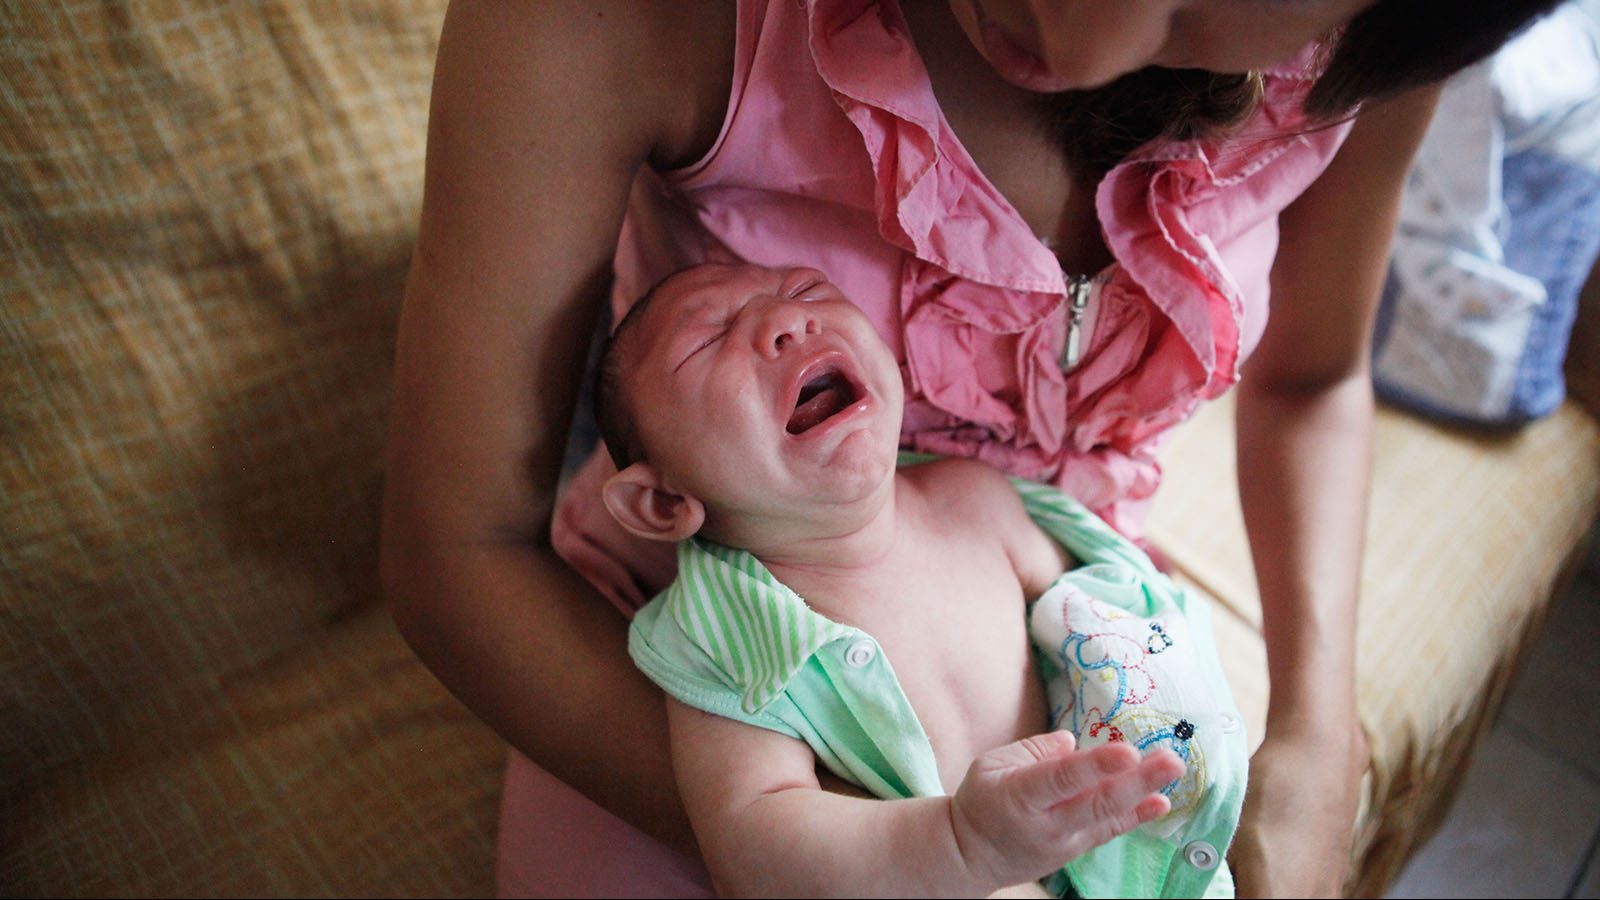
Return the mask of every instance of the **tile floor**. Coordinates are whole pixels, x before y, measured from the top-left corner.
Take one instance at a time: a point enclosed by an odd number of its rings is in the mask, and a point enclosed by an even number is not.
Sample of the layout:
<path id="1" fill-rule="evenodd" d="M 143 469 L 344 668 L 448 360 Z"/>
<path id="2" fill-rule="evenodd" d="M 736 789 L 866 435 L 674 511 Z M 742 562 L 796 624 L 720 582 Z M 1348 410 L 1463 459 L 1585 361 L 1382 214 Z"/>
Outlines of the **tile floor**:
<path id="1" fill-rule="evenodd" d="M 1591 532 L 1588 559 L 1571 586 L 1553 605 L 1539 641 L 1516 681 L 1495 726 L 1482 747 L 1444 825 L 1413 859 L 1386 897 L 1394 898 L 1541 897 L 1600 898 L 1600 531 Z M 1562 720 L 1540 714 L 1554 704 L 1563 710 Z"/>

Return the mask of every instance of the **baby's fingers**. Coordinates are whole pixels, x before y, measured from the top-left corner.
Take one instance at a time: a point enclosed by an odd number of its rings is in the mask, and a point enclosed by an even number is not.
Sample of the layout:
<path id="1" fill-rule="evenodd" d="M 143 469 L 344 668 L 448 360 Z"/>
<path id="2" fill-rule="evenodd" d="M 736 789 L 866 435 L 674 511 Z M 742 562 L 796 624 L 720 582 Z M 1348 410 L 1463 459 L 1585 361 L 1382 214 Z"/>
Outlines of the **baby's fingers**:
<path id="1" fill-rule="evenodd" d="M 1063 802 L 1054 811 L 1064 832 L 1076 834 L 1085 843 L 1083 849 L 1088 849 L 1164 815 L 1170 810 L 1170 801 L 1159 792 L 1183 773 L 1185 765 L 1173 751 L 1162 749 L 1140 758 L 1136 766 L 1104 777 L 1090 792 Z"/>
<path id="2" fill-rule="evenodd" d="M 1029 809 L 1044 811 L 1091 791 L 1108 778 L 1134 769 L 1140 765 L 1139 752 L 1124 743 L 1109 744 L 1083 751 L 1074 751 L 1069 735 L 1052 754 L 1039 753 L 1037 759 L 1006 774 L 1006 787 Z M 1042 736 L 1027 741 L 1042 741 Z"/>
<path id="3" fill-rule="evenodd" d="M 1039 735 L 987 752 L 976 759 L 952 800 L 952 824 L 964 863 L 973 871 L 999 885 L 1039 876 L 1101 843 L 1167 811 L 1169 802 L 1156 792 L 1183 773 L 1183 763 L 1170 751 L 1161 751 L 1144 758 L 1131 746 L 1117 742 L 1080 752 L 1070 735 Z"/>

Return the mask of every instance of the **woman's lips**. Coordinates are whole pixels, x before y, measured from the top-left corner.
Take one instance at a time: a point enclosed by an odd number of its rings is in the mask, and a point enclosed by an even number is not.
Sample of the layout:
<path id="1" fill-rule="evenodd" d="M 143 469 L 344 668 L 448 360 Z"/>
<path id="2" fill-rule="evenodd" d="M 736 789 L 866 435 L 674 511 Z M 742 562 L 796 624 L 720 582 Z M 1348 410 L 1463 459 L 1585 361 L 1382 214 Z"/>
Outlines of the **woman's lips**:
<path id="1" fill-rule="evenodd" d="M 1077 87 L 1069 79 L 1055 75 L 1036 53 L 1015 39 L 1003 28 L 988 17 L 980 5 L 975 3 L 974 7 L 984 46 L 984 55 L 999 74 L 1006 80 L 1020 87 L 1039 92 L 1059 92 Z"/>

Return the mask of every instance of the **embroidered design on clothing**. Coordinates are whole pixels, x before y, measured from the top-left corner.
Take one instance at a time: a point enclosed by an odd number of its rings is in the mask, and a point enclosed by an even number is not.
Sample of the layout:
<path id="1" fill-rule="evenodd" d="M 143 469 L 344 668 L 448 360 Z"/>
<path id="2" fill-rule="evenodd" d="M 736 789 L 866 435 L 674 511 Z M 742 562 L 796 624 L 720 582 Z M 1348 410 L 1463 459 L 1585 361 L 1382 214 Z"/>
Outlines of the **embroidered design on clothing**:
<path id="1" fill-rule="evenodd" d="M 1172 816 L 1188 816 L 1201 806 L 1207 781 L 1205 754 L 1196 737 L 1196 725 L 1190 719 L 1174 714 L 1181 691 L 1168 681 L 1195 675 L 1162 663 L 1161 656 L 1176 646 L 1182 632 L 1162 617 L 1144 618 L 1096 597 L 1074 583 L 1057 584 L 1060 622 L 1066 632 L 1055 651 L 1055 661 L 1065 676 L 1068 689 L 1058 694 L 1051 712 L 1051 727 L 1069 730 L 1087 745 L 1125 741 L 1144 754 L 1166 746 L 1187 764 L 1185 773 L 1162 789 L 1172 803 Z"/>

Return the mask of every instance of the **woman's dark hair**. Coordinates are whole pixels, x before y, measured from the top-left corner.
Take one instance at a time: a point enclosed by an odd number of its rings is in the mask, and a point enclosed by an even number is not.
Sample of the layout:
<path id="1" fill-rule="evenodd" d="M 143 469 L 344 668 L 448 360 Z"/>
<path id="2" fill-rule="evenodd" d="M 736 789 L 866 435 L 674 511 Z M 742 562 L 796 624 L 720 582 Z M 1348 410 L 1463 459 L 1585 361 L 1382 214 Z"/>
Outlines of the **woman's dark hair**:
<path id="1" fill-rule="evenodd" d="M 1364 101 L 1378 99 L 1442 79 L 1494 52 L 1518 31 L 1559 4 L 1562 0 L 1380 0 L 1345 24 L 1326 49 L 1324 70 L 1306 98 L 1305 109 L 1312 123 L 1336 121 Z M 1081 173 L 1096 180 L 1141 145 L 1155 139 L 1188 140 L 1215 136 L 1248 119 L 1260 99 L 1262 87 L 1259 76 L 1149 67 L 1126 75 L 1101 88 L 1048 95 L 1043 99 L 1058 140 Z"/>
<path id="2" fill-rule="evenodd" d="M 1328 64 L 1305 102 L 1308 114 L 1325 119 L 1341 115 L 1363 100 L 1379 98 L 1442 79 L 1492 54 L 1516 33 L 1559 5 L 1562 0 L 1381 0 L 1352 19 L 1339 36 Z"/>

